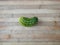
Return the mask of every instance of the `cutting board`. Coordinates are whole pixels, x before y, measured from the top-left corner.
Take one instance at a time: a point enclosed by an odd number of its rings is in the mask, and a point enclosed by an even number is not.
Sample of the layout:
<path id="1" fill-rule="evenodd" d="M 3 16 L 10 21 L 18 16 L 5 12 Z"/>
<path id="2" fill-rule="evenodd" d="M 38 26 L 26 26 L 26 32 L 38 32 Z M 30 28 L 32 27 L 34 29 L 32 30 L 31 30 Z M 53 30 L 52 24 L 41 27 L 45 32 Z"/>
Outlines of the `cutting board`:
<path id="1" fill-rule="evenodd" d="M 60 45 L 60 18 L 59 20 L 60 16 L 60 0 L 0 0 L 0 45 Z M 34 16 L 38 17 L 38 21 L 39 20 L 37 25 L 30 27 L 25 27 L 19 24 L 18 22 L 18 18 L 22 16 L 29 17 L 34 17 Z"/>

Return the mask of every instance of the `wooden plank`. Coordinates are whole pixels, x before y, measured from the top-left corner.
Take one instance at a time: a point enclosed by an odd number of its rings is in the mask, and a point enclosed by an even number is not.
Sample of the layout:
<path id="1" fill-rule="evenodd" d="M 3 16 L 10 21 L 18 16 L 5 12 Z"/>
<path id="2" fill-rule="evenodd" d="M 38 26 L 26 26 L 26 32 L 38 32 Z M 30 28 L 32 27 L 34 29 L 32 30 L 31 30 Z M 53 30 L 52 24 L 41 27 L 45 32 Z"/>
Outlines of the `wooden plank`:
<path id="1" fill-rule="evenodd" d="M 11 13 L 13 14 L 5 13 L 7 14 L 3 13 L 0 13 L 0 19 L 3 18 L 17 18 L 22 16 L 31 17 L 36 16 L 37 17 L 51 17 L 55 18 L 59 17 L 60 15 L 60 13 L 43 13 L 37 14 L 39 13 L 33 14 L 35 13 L 23 14 L 19 14 L 21 13 L 17 14 Z M 32 15 L 33 15 L 34 16 L 32 16 Z M 57 16 L 58 17 L 56 17 L 56 16 Z"/>
<path id="2" fill-rule="evenodd" d="M 60 41 L 60 36 L 59 36 L 60 34 L 35 34 L 35 33 L 32 33 L 32 34 L 25 34 L 25 33 L 24 34 L 12 34 L 12 35 L 10 34 L 10 35 L 7 35 L 7 34 L 2 34 L 0 35 L 1 37 L 0 38 L 1 40 L 0 41 L 6 42 L 5 41 L 14 41 L 15 40 L 16 43 L 16 40 L 20 42 L 21 41 L 21 42 L 25 42 L 26 41 L 26 42 L 31 42 L 32 41 L 32 42 L 39 42 L 39 41 Z M 17 39 L 15 40 L 15 39 Z M 25 35 L 24 34 L 25 34 Z M 11 40 L 12 39 L 12 40 Z"/>
<path id="3" fill-rule="evenodd" d="M 0 5 L 1 6 L 0 9 L 1 10 L 9 10 L 22 9 L 50 9 L 55 10 L 53 9 L 57 10 L 60 10 L 59 6 L 60 7 L 59 5 L 7 5 L 3 6 L 5 5 L 2 6 Z"/>
<path id="4" fill-rule="evenodd" d="M 32 2 L 26 1 L 21 1 L 15 2 L 17 1 L 13 2 L 15 1 L 8 1 L 10 2 L 5 3 L 7 2 L 0 2 L 0 5 L 38 5 L 42 4 L 42 1 L 36 1 L 38 2 L 34 1 L 30 1 Z"/>
<path id="5" fill-rule="evenodd" d="M 9 30 L 7 29 L 11 30 L 41 30 L 39 29 L 44 30 L 48 30 L 46 29 L 50 30 L 52 29 L 50 29 L 52 26 L 47 27 L 49 26 L 41 26 L 29 27 L 29 28 L 21 26 L 2 26 L 2 28 L 0 28 L 0 30 Z M 24 28 L 25 29 L 23 29 L 23 28 Z M 49 27 L 50 27 L 50 28 L 49 28 Z"/>
<path id="6" fill-rule="evenodd" d="M 12 1 L 6 2 L 8 3 L 4 2 L 0 2 L 0 6 L 3 6 L 1 7 L 0 7 L 2 11 L 3 10 L 5 9 L 6 10 L 18 9 L 16 8 L 21 9 L 28 9 L 26 8 L 30 9 L 28 8 L 33 9 L 39 9 L 43 8 L 52 9 L 60 9 L 59 6 L 60 2 L 55 2 L 57 1 L 53 2 L 55 1 L 30 1 L 32 2 L 28 1 L 23 1 L 25 2 L 21 1 L 17 2 Z M 48 3 L 47 4 L 47 2 L 48 2 Z M 31 4 L 30 5 L 30 3 L 31 3 Z"/>
<path id="7" fill-rule="evenodd" d="M 9 43 L 5 42 L 4 41 L 3 45 L 60 45 L 60 42 L 23 42 L 25 43 L 19 42 L 7 42 Z"/>
<path id="8" fill-rule="evenodd" d="M 21 25 L 17 22 L 0 22 L 0 26 L 19 26 Z M 53 26 L 54 24 L 54 22 L 50 21 L 43 21 L 41 22 L 37 22 L 39 23 L 35 26 Z M 60 25 L 60 24 L 59 23 L 59 25 Z"/>
<path id="9" fill-rule="evenodd" d="M 24 29 L 23 28 L 20 24 L 20 26 L 16 26 L 12 25 L 14 26 L 2 26 L 1 25 L 0 30 L 24 30 L 25 29 L 26 30 L 30 29 L 28 30 L 58 30 L 56 31 L 60 30 L 60 26 L 54 26 L 52 25 L 48 26 L 50 25 L 44 26 L 46 25 L 42 26 L 44 25 L 40 26 L 32 27 L 31 29 L 26 27 Z M 37 28 L 36 29 L 36 27 L 37 27 Z M 43 28 L 45 29 L 42 29 Z"/>
<path id="10" fill-rule="evenodd" d="M 51 17 L 41 17 L 39 18 L 38 16 L 39 22 L 40 20 L 45 21 L 49 21 L 47 22 L 51 21 L 60 21 L 59 19 L 60 19 L 60 18 L 58 18 L 55 20 L 55 18 Z M 0 18 L 0 22 L 18 22 L 18 18 Z"/>
<path id="11" fill-rule="evenodd" d="M 56 10 L 44 9 L 19 9 L 15 10 L 1 10 L 0 13 L 8 14 L 6 13 L 11 14 L 13 13 L 14 14 L 24 14 L 35 13 L 33 14 L 39 13 L 37 14 L 46 13 L 60 13 L 60 10 Z"/>
<path id="12" fill-rule="evenodd" d="M 60 1 L 56 2 L 58 1 L 14 1 L 16 2 L 12 1 L 6 2 L 8 1 L 4 2 L 0 2 L 0 5 L 59 5 L 60 3 Z"/>
<path id="13" fill-rule="evenodd" d="M 60 35 L 59 31 L 60 32 L 60 30 L 54 30 L 49 28 L 48 26 L 40 26 L 40 29 L 36 29 L 34 30 L 34 28 L 32 28 L 31 29 L 26 27 L 24 29 L 22 29 L 23 27 L 18 28 L 15 26 L 16 28 L 14 29 L 14 25 L 13 28 L 9 27 L 8 29 L 5 28 L 5 30 L 0 30 L 0 35 L 4 35 L 5 34 L 5 35 L 8 34 L 8 35 L 11 34 L 12 35 L 12 34 L 14 35 L 14 34 L 28 34 L 29 35 L 30 34 L 31 35 L 35 34 L 35 35 L 42 35 L 42 34 L 45 34 L 45 35 L 52 35 L 52 34 L 55 34 L 55 35 Z M 10 30 L 9 28 L 11 28 Z M 44 29 L 41 29 L 44 28 Z M 20 29 L 20 28 L 22 28 Z M 25 30 L 24 30 L 25 29 Z M 45 29 L 45 30 L 44 30 Z"/>
<path id="14" fill-rule="evenodd" d="M 60 0 L 0 0 L 1 1 L 60 1 Z"/>

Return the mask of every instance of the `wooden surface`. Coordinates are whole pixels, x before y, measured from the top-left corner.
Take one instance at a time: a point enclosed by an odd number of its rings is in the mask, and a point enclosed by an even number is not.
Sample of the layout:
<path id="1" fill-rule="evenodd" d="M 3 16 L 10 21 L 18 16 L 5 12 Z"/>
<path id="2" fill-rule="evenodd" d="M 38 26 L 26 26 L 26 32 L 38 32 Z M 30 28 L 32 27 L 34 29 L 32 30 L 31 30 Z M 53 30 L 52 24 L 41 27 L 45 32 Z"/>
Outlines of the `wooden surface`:
<path id="1" fill-rule="evenodd" d="M 60 0 L 0 0 L 0 45 L 60 45 Z M 26 27 L 19 25 L 18 20 L 18 19 L 20 16 L 24 16 L 29 17 L 37 16 L 39 20 L 38 24 L 36 26 L 30 27 Z"/>

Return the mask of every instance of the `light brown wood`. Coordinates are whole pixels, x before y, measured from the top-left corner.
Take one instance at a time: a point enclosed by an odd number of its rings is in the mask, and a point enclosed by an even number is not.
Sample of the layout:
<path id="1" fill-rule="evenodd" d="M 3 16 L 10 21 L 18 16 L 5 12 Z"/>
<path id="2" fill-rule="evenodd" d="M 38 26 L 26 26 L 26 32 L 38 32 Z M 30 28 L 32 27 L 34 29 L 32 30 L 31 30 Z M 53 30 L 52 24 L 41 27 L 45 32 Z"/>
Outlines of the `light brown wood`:
<path id="1" fill-rule="evenodd" d="M 60 16 L 59 18 L 60 14 L 60 0 L 0 0 L 0 45 L 60 45 Z M 29 17 L 33 17 L 34 16 L 38 17 L 39 21 L 38 24 L 32 27 L 25 27 L 19 24 L 18 22 L 18 18 L 22 16 Z"/>

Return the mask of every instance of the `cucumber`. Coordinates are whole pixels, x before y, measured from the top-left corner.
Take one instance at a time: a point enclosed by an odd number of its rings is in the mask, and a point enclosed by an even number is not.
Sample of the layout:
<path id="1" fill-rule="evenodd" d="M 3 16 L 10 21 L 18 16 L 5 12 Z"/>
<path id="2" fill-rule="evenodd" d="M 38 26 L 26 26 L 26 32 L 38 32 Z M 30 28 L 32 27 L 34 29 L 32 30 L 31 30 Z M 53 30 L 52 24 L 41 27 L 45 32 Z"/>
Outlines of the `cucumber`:
<path id="1" fill-rule="evenodd" d="M 37 25 L 38 19 L 37 17 L 28 18 L 26 17 L 20 17 L 18 18 L 19 24 L 20 24 L 24 26 L 29 27 L 34 26 L 36 23 Z"/>

